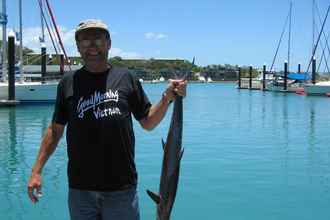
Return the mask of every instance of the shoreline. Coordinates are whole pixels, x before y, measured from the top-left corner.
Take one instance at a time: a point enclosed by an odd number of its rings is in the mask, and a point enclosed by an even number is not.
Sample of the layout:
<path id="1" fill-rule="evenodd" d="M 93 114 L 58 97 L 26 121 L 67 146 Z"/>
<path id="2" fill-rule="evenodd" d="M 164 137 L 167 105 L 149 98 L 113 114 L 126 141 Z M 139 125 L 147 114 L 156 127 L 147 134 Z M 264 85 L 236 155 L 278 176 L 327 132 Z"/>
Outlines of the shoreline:
<path id="1" fill-rule="evenodd" d="M 188 83 L 195 83 L 206 84 L 221 83 L 234 83 L 238 82 L 236 80 L 234 81 L 216 81 L 208 82 L 198 81 L 192 80 L 194 81 L 188 81 Z M 145 80 L 141 83 L 152 84 L 158 84 L 167 83 L 167 81 L 157 82 L 149 81 Z"/>

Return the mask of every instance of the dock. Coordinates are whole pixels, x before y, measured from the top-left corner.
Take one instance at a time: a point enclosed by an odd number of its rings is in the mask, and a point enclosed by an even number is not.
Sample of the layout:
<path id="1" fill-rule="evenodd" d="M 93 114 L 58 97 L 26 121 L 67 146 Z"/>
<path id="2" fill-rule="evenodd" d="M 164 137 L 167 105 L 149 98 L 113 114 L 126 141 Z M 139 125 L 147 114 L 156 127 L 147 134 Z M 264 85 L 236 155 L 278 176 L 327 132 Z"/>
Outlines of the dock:
<path id="1" fill-rule="evenodd" d="M 248 78 L 241 78 L 240 86 L 239 89 L 243 89 L 258 90 L 263 90 L 263 87 L 262 80 L 257 80 L 253 79 L 251 82 L 251 87 L 250 84 L 250 79 Z"/>
<path id="2" fill-rule="evenodd" d="M 0 100 L 0 107 L 9 107 L 16 106 L 21 103 L 19 102 L 21 101 L 15 100 Z"/>

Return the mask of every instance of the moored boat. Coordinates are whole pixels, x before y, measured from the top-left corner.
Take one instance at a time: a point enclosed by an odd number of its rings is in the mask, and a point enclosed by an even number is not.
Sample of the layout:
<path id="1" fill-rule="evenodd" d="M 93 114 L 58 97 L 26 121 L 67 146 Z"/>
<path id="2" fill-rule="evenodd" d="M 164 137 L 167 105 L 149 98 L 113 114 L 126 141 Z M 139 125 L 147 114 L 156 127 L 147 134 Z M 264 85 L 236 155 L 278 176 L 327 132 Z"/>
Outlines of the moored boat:
<path id="1" fill-rule="evenodd" d="M 58 82 L 57 81 L 37 82 L 27 82 L 23 81 L 25 82 L 16 82 L 15 85 L 15 97 L 18 101 L 27 103 L 28 102 L 36 102 L 40 103 L 47 102 L 55 102 L 56 98 L 56 94 Z M 5 83 L 1 82 L 0 85 L 0 100 L 3 99 L 7 99 L 8 97 L 8 83 Z"/>
<path id="2" fill-rule="evenodd" d="M 324 82 L 319 82 L 314 84 L 310 83 L 308 83 L 303 85 L 304 91 L 306 95 L 327 95 L 325 94 L 330 93 L 330 81 L 322 81 Z"/>

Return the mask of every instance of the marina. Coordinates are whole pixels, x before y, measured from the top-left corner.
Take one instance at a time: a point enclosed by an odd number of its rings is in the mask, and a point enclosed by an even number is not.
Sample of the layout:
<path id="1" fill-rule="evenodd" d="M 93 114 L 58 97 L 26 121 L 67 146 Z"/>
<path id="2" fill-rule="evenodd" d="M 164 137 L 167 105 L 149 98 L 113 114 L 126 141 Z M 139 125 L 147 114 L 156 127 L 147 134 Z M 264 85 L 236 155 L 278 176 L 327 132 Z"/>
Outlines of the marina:
<path id="1" fill-rule="evenodd" d="M 260 6 L 260 2 L 216 4 L 207 0 L 202 3 L 189 2 L 191 8 L 184 2 L 159 3 L 149 2 L 139 9 L 139 3 L 111 3 L 102 0 L 86 5 L 74 0 L 62 4 L 52 1 L 58 10 L 59 26 L 48 0 L 36 0 L 38 12 L 33 12 L 28 4 L 23 2 L 29 15 L 38 14 L 39 24 L 32 37 L 38 45 L 36 49 L 23 48 L 23 23 L 29 20 L 22 16 L 22 0 L 17 0 L 15 17 L 7 17 L 7 6 L 10 1 L 0 0 L 0 22 L 2 33 L 0 56 L 0 220 L 59 220 L 70 219 L 68 204 L 68 152 L 75 147 L 67 148 L 65 134 L 42 171 L 42 193 L 37 191 L 40 201 L 34 205 L 28 198 L 27 187 L 41 141 L 53 117 L 58 84 L 63 75 L 81 68 L 83 59 L 77 55 L 76 46 L 85 41 L 85 48 L 106 46 L 110 42 L 104 33 L 93 30 L 100 37 L 90 36 L 77 38 L 74 26 L 84 16 L 99 16 L 108 23 L 111 35 L 111 48 L 109 57 L 104 56 L 104 70 L 109 68 L 107 61 L 113 66 L 126 68 L 137 77 L 126 78 L 133 82 L 131 90 L 140 89 L 139 80 L 151 103 L 171 103 L 163 120 L 155 129 L 148 131 L 141 128 L 140 123 L 133 118 L 135 150 L 124 156 L 135 162 L 138 175 L 137 187 L 141 220 L 165 219 L 182 220 L 218 219 L 233 220 L 329 220 L 330 188 L 330 74 L 328 63 L 330 57 L 328 16 L 330 11 L 330 6 L 319 8 L 316 0 L 311 1 L 302 8 L 290 1 Z M 84 173 L 78 165 L 79 174 L 99 174 L 103 172 L 118 172 L 118 179 L 125 179 L 117 170 L 128 165 L 119 166 L 105 156 L 116 155 L 114 149 L 97 154 L 94 135 L 102 133 L 98 138 L 105 148 L 112 146 L 104 140 L 116 136 L 107 129 L 115 126 L 104 117 L 122 114 L 120 106 L 130 109 L 136 100 L 129 93 L 127 103 L 122 100 L 121 88 L 98 91 L 100 83 L 93 85 L 93 91 L 89 92 L 91 78 L 72 90 L 79 100 L 74 110 L 62 106 L 62 111 L 77 114 L 79 125 L 75 131 L 76 141 L 86 137 L 93 141 L 85 150 L 85 162 L 79 158 L 80 165 L 92 167 L 91 156 L 95 152 L 94 163 L 105 161 L 112 163 L 109 168 L 102 163 L 101 169 L 91 169 Z M 180 75 L 188 80 L 187 97 L 174 100 L 168 99 L 168 80 Z M 300 44 L 293 39 L 303 31 L 293 32 L 296 12 L 311 13 L 299 28 L 303 29 L 304 39 L 310 31 L 313 38 Z M 87 125 L 85 137 L 79 131 L 80 125 Z M 98 121 L 94 127 L 106 132 L 91 132 L 92 123 Z M 261 65 L 252 63 L 262 62 L 270 57 L 272 62 Z M 85 54 L 97 57 L 101 51 L 93 51 Z M 13 28 L 7 32 L 8 21 L 12 21 Z M 71 141 L 81 148 L 86 141 L 77 142 Z M 105 175 L 100 175 L 101 183 L 105 185 Z M 59 92 L 66 99 L 70 93 Z M 96 121 L 89 121 L 89 113 L 94 117 Z M 72 95 L 69 102 L 75 102 L 76 97 Z M 237 17 L 233 18 L 232 11 L 237 11 Z M 271 57 L 274 41 L 275 55 Z M 101 108 L 104 103 L 110 104 L 107 108 Z M 286 48 L 281 55 L 281 44 Z M 270 14 L 268 6 L 276 13 Z M 123 142 L 129 142 L 119 134 Z M 69 11 L 71 19 L 66 19 Z M 199 65 L 195 64 L 195 55 Z"/>
<path id="2" fill-rule="evenodd" d="M 316 96 L 309 97 L 286 93 L 263 92 L 252 90 L 237 90 L 234 83 L 223 83 L 201 84 L 195 83 L 188 86 L 188 96 L 184 100 L 184 116 L 183 143 L 185 154 L 181 163 L 181 171 L 176 203 L 172 213 L 173 219 L 219 219 L 290 220 L 295 219 L 306 220 L 315 219 L 326 220 L 330 218 L 328 207 L 330 199 L 330 139 L 329 132 L 330 128 L 329 99 Z M 52 117 L 53 104 L 20 105 L 15 108 L 0 108 L 0 219 L 30 219 L 39 220 L 46 219 L 59 220 L 68 219 L 66 173 L 66 143 L 63 137 L 54 155 L 50 160 L 44 170 L 44 179 L 43 196 L 37 206 L 30 203 L 26 195 L 26 183 L 44 131 Z M 141 214 L 141 219 L 152 220 L 155 214 L 154 202 L 147 196 L 146 189 L 157 190 L 162 156 L 161 138 L 166 138 L 171 112 L 171 108 L 162 124 L 150 133 L 143 130 L 134 122 L 136 141 L 136 158 L 139 175 L 139 191 Z M 157 101 L 166 84 L 142 84 L 153 103 Z"/>

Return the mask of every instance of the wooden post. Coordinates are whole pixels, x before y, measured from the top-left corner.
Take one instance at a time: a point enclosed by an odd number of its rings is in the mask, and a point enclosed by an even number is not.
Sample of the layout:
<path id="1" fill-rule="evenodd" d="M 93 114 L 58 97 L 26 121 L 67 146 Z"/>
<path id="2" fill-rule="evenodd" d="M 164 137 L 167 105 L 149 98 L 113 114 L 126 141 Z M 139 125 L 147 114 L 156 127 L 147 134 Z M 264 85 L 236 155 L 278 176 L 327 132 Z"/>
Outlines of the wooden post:
<path id="1" fill-rule="evenodd" d="M 316 82 L 316 59 L 317 58 L 313 57 L 312 66 L 312 83 L 315 84 Z"/>
<path id="2" fill-rule="evenodd" d="M 252 66 L 250 66 L 249 71 L 249 89 L 252 89 Z"/>
<path id="3" fill-rule="evenodd" d="M 285 61 L 284 66 L 284 88 L 282 89 L 287 90 L 287 82 L 288 68 L 288 63 L 289 62 Z"/>
<path id="4" fill-rule="evenodd" d="M 9 36 L 8 39 L 8 100 L 15 100 L 15 40 L 14 36 Z"/>
<path id="5" fill-rule="evenodd" d="M 64 55 L 62 54 L 60 54 L 60 74 L 63 75 L 64 73 Z"/>
<path id="6" fill-rule="evenodd" d="M 41 47 L 41 72 L 42 82 L 45 82 L 46 70 L 47 61 L 46 46 L 43 44 Z"/>
<path id="7" fill-rule="evenodd" d="M 238 70 L 238 88 L 241 89 L 241 67 L 239 67 Z"/>
<path id="8" fill-rule="evenodd" d="M 266 65 L 263 65 L 263 79 L 262 84 L 263 82 L 262 87 L 263 91 L 265 91 L 266 87 Z"/>

